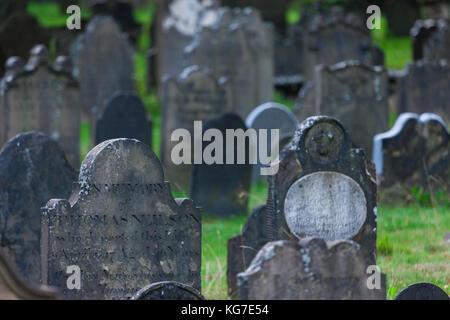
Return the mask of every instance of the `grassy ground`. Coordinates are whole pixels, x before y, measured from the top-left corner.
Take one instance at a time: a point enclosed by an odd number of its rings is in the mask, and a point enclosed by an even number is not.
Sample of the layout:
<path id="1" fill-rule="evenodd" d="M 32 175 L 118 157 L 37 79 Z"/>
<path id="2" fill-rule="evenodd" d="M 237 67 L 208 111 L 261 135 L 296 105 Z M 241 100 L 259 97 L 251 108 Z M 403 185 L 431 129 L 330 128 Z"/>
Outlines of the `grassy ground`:
<path id="1" fill-rule="evenodd" d="M 431 208 L 416 205 L 407 207 L 379 207 L 378 212 L 378 264 L 387 275 L 390 299 L 400 290 L 412 283 L 422 281 L 432 282 L 442 287 L 449 293 L 450 275 L 450 244 L 445 243 L 444 236 L 450 229 L 450 208 L 445 206 Z M 210 299 L 227 299 L 226 269 L 227 239 L 239 233 L 246 219 L 246 214 L 225 219 L 216 218 L 206 214 L 203 218 L 202 286 L 204 295 Z M 147 64 L 145 54 L 151 44 L 149 28 L 154 12 L 154 6 L 135 11 L 135 18 L 143 25 L 144 33 L 138 41 L 136 59 L 136 82 L 137 90 L 152 117 L 154 125 L 153 138 L 153 149 L 159 156 L 160 136 L 160 104 L 154 91 L 149 90 L 146 82 Z M 409 38 L 396 38 L 391 36 L 383 18 L 382 29 L 373 33 L 373 41 L 384 50 L 387 67 L 391 69 L 402 69 L 411 59 L 411 42 Z M 31 3 L 28 8 L 29 12 L 37 16 L 42 24 L 47 27 L 61 26 L 65 24 L 64 10 L 55 5 Z M 253 187 L 250 193 L 249 209 L 265 202 L 267 195 L 267 188 L 263 183 Z M 88 124 L 84 123 L 81 128 L 81 153 L 83 157 L 90 149 Z M 294 102 L 276 93 L 273 100 L 292 108 Z M 287 12 L 287 19 L 294 23 L 298 17 L 295 12 Z M 186 193 L 174 193 L 175 197 L 187 197 Z M 88 17 L 90 13 L 83 9 L 83 16 Z"/>

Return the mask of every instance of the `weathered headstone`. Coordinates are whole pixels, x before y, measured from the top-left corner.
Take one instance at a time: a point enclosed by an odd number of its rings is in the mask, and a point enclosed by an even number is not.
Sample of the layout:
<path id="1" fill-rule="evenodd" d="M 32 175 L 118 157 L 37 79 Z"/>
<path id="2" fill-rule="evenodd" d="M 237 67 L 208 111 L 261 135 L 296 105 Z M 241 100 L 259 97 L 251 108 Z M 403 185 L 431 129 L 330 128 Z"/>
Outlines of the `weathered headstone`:
<path id="1" fill-rule="evenodd" d="M 444 61 L 437 63 L 425 63 L 418 61 L 408 65 L 397 79 L 397 94 L 399 98 L 399 113 L 411 112 L 420 114 L 430 112 L 437 114 L 443 118 L 448 123 L 450 123 L 450 109 L 447 104 L 450 98 L 450 65 Z"/>
<path id="2" fill-rule="evenodd" d="M 64 198 L 69 196 L 72 188 L 72 183 L 76 178 L 76 174 L 67 161 L 63 152 L 53 140 L 41 133 L 32 132 L 18 135 L 5 144 L 0 153 L 0 247 L 4 248 L 13 261 L 17 266 L 18 270 L 24 278 L 35 283 L 40 283 L 40 209 L 50 198 Z"/>
<path id="3" fill-rule="evenodd" d="M 65 299 L 128 299 L 145 286 L 158 281 L 179 281 L 200 290 L 201 246 L 201 214 L 190 199 L 172 199 L 169 182 L 165 182 L 161 164 L 148 145 L 133 139 L 116 139 L 103 142 L 89 152 L 81 166 L 77 190 L 75 190 L 69 200 L 50 200 L 42 211 L 41 247 L 42 263 L 42 283 L 60 288 Z M 70 266 L 79 266 L 81 285 L 80 290 L 71 290 L 65 285 L 69 278 L 65 269 Z"/>
<path id="4" fill-rule="evenodd" d="M 205 299 L 200 292 L 192 287 L 178 282 L 172 281 L 161 282 L 153 283 L 145 287 L 135 294 L 130 300 L 205 300 Z"/>
<path id="5" fill-rule="evenodd" d="M 130 91 L 134 90 L 134 51 L 127 38 L 122 32 L 112 17 L 104 16 L 94 16 L 87 26 L 85 33 L 79 36 L 72 46 L 71 53 L 71 57 L 74 64 L 74 74 L 79 79 L 82 99 L 82 107 L 83 117 L 87 119 L 91 119 L 91 125 L 95 128 L 95 119 L 99 117 L 102 113 L 105 102 L 117 91 Z"/>
<path id="6" fill-rule="evenodd" d="M 231 91 L 227 79 L 214 77 L 210 71 L 202 69 L 197 66 L 192 66 L 183 70 L 178 78 L 164 78 L 164 93 L 162 105 L 161 159 L 164 165 L 167 177 L 173 187 L 178 190 L 187 190 L 189 187 L 189 183 L 192 165 L 188 164 L 175 164 L 172 159 L 172 149 L 179 141 L 171 141 L 171 136 L 174 130 L 182 128 L 187 129 L 193 136 L 194 121 L 204 121 L 212 119 L 225 112 L 229 111 L 231 107 Z M 192 138 L 189 145 L 193 145 Z"/>
<path id="7" fill-rule="evenodd" d="M 117 92 L 108 101 L 103 111 L 103 115 L 98 119 L 96 127 L 95 143 L 98 144 L 106 140 L 109 140 L 115 138 L 129 138 L 136 139 L 147 144 L 147 145 L 152 146 L 152 122 L 148 118 L 146 110 L 139 96 L 132 92 Z"/>
<path id="8" fill-rule="evenodd" d="M 394 300 L 450 300 L 449 295 L 443 290 L 439 287 L 431 283 L 421 282 L 422 283 L 417 283 L 409 286 L 403 290 L 396 296 Z"/>
<path id="9" fill-rule="evenodd" d="M 423 50 L 423 60 L 426 62 L 438 62 L 443 60 L 447 60 L 447 64 L 450 63 L 450 25 L 448 21 L 442 19 L 437 21 L 437 29 L 429 38 L 424 45 Z"/>
<path id="10" fill-rule="evenodd" d="M 382 199 L 388 201 L 394 200 L 398 197 L 403 197 L 410 192 L 412 187 L 421 187 L 425 190 L 432 193 L 440 189 L 450 196 L 450 136 L 443 119 L 434 114 L 426 113 L 421 115 L 410 113 L 403 113 L 398 118 L 393 128 L 386 132 L 377 134 L 374 138 L 373 160 L 375 164 L 378 181 L 381 188 Z"/>
<path id="11" fill-rule="evenodd" d="M 37 131 L 47 134 L 57 142 L 64 151 L 71 165 L 75 167 L 79 166 L 80 112 L 80 92 L 78 83 L 72 75 L 71 63 L 65 56 L 58 57 L 53 64 L 50 64 L 47 49 L 39 44 L 32 49 L 28 63 L 24 66 L 22 60 L 17 57 L 9 58 L 6 65 L 7 72 L 2 81 L 0 96 L 2 100 L 1 108 L 0 139 L 2 144 L 20 132 Z"/>
<path id="12" fill-rule="evenodd" d="M 243 272 L 238 275 L 239 299 L 244 300 L 386 300 L 386 287 L 385 276 L 380 274 L 380 288 L 368 288 L 368 280 L 367 267 L 360 245 L 352 241 L 336 241 L 328 242 L 318 238 L 308 238 L 297 241 L 276 241 L 268 243 L 260 250 L 250 266 Z"/>
<path id="13" fill-rule="evenodd" d="M 413 57 L 414 61 L 423 59 L 423 49 L 424 45 L 428 40 L 431 35 L 437 30 L 437 26 L 438 20 L 430 19 L 423 20 L 421 19 L 416 21 L 410 31 L 410 35 L 412 40 L 413 50 Z"/>
<path id="14" fill-rule="evenodd" d="M 340 120 L 348 131 L 356 146 L 364 148 L 368 155 L 372 149 L 372 140 L 374 135 L 388 129 L 388 76 L 385 68 L 368 66 L 355 61 L 346 61 L 329 67 L 321 66 L 317 67 L 314 82 L 303 97 L 306 101 L 299 102 L 294 112 L 300 122 L 309 116 L 320 115 L 326 115 L 334 117 Z"/>
<path id="15" fill-rule="evenodd" d="M 227 216 L 235 214 L 244 214 L 247 212 L 251 175 L 251 165 L 249 162 L 249 153 L 250 143 L 247 138 L 242 141 L 233 135 L 240 129 L 246 132 L 246 126 L 238 115 L 231 113 L 227 113 L 215 119 L 210 120 L 203 125 L 203 135 L 207 134 L 207 130 L 212 129 L 217 133 L 222 135 L 222 140 L 214 136 L 214 142 L 200 141 L 194 142 L 202 145 L 203 164 L 194 164 L 192 173 L 190 195 L 197 205 L 201 207 L 205 212 L 220 216 Z M 214 158 L 212 163 L 205 163 L 206 148 L 208 148 Z M 244 157 L 243 163 L 239 162 L 239 153 L 243 153 Z M 231 136 L 232 139 L 228 139 L 228 129 L 234 130 Z M 232 162 L 227 160 L 233 155 Z M 214 152 L 210 149 L 214 147 Z"/>
<path id="16" fill-rule="evenodd" d="M 289 109 L 282 105 L 270 102 L 259 106 L 252 111 L 248 116 L 246 120 L 246 126 L 255 130 L 266 129 L 267 131 L 267 152 L 269 152 L 272 144 L 270 130 L 274 129 L 279 130 L 279 141 L 275 142 L 279 145 L 279 150 L 289 142 L 298 126 L 298 122 L 293 113 Z M 253 182 L 260 180 L 266 180 L 265 176 L 260 175 L 261 162 L 258 156 L 257 164 L 253 166 L 252 173 L 252 178 Z M 252 150 L 259 152 L 258 145 Z"/>

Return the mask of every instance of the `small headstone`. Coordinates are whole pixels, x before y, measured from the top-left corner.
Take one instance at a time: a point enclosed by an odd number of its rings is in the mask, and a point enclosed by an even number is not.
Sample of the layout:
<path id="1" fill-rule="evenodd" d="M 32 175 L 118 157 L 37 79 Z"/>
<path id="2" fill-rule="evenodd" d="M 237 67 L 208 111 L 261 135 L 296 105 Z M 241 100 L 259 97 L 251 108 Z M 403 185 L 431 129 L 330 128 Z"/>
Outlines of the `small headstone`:
<path id="1" fill-rule="evenodd" d="M 222 136 L 222 141 L 218 140 L 214 140 L 215 152 L 214 164 L 203 163 L 194 165 L 192 173 L 190 195 L 197 205 L 201 207 L 205 212 L 220 216 L 229 216 L 235 214 L 245 214 L 247 210 L 249 194 L 251 174 L 251 165 L 249 162 L 249 142 L 246 138 L 244 144 L 238 143 L 238 139 L 234 138 L 232 142 L 227 143 L 227 129 L 237 130 L 240 129 L 245 132 L 247 128 L 239 116 L 231 113 L 226 113 L 218 118 L 210 120 L 203 125 L 203 133 L 210 129 L 218 130 Z M 197 141 L 196 143 L 202 144 L 202 153 L 204 154 L 206 149 L 213 142 L 201 141 Z M 244 164 L 238 164 L 238 153 L 244 152 L 245 157 Z M 233 163 L 228 163 L 226 159 L 233 151 L 234 153 Z M 222 154 L 218 156 L 218 150 L 223 150 Z M 229 149 L 228 147 L 234 148 L 234 151 Z"/>
<path id="2" fill-rule="evenodd" d="M 282 105 L 270 102 L 259 106 L 252 111 L 248 116 L 246 120 L 246 126 L 255 130 L 266 129 L 267 131 L 267 152 L 269 152 L 272 144 L 270 132 L 273 129 L 279 129 L 279 141 L 277 141 L 280 151 L 289 142 L 298 126 L 298 122 L 293 113 L 289 109 Z M 260 176 L 261 162 L 259 158 L 258 159 L 257 164 L 253 166 L 252 173 L 252 181 L 255 182 L 261 180 L 266 180 L 266 176 Z M 257 144 L 254 149 L 255 151 L 259 152 Z"/>
<path id="3" fill-rule="evenodd" d="M 35 283 L 40 283 L 40 208 L 45 205 L 48 200 L 54 198 L 65 198 L 69 196 L 72 188 L 72 184 L 76 179 L 76 174 L 67 161 L 63 152 L 53 140 L 41 133 L 30 132 L 17 135 L 5 144 L 0 153 L 0 228 L 2 232 L 0 238 L 0 245 L 6 252 L 17 266 L 19 272 L 26 279 Z"/>
<path id="4" fill-rule="evenodd" d="M 139 96 L 132 92 L 117 92 L 107 102 L 102 115 L 97 122 L 96 128 L 95 143 L 98 144 L 104 141 L 116 138 L 125 138 L 136 139 L 150 146 L 152 145 L 152 122 L 148 119 L 147 112 Z"/>
<path id="5" fill-rule="evenodd" d="M 122 33 L 119 27 L 112 17 L 104 16 L 96 16 L 89 21 L 85 33 L 79 36 L 72 46 L 71 51 L 71 57 L 74 64 L 74 74 L 79 79 L 82 99 L 82 110 L 84 118 L 94 121 L 91 125 L 95 127 L 95 119 L 99 117 L 102 113 L 105 102 L 117 91 L 130 91 L 134 90 L 134 51 L 125 34 Z"/>
<path id="6" fill-rule="evenodd" d="M 7 72 L 2 81 L 0 99 L 4 100 L 1 105 L 0 142 L 4 143 L 19 133 L 30 131 L 37 131 L 45 133 L 56 141 L 64 151 L 72 166 L 78 167 L 80 159 L 79 141 L 80 137 L 80 92 L 78 83 L 73 76 L 71 62 L 64 56 L 58 57 L 51 65 L 49 61 L 49 53 L 43 45 L 37 45 L 32 49 L 28 63 L 24 66 L 22 60 L 17 57 L 9 58 L 6 65 Z"/>
<path id="7" fill-rule="evenodd" d="M 142 289 L 131 298 L 131 300 L 205 300 L 205 299 L 200 292 L 192 287 L 178 282 L 172 281 L 153 283 L 147 286 Z"/>
<path id="8" fill-rule="evenodd" d="M 417 283 L 409 286 L 400 292 L 393 300 L 450 300 L 449 295 L 443 290 L 439 287 L 431 283 L 421 282 L 422 283 Z"/>
<path id="9" fill-rule="evenodd" d="M 161 159 L 164 165 L 168 180 L 176 190 L 188 190 L 193 161 L 191 156 L 191 164 L 175 164 L 172 160 L 172 150 L 179 141 L 171 141 L 171 136 L 174 130 L 182 128 L 186 129 L 193 135 L 194 121 L 204 121 L 212 119 L 230 110 L 231 100 L 231 92 L 229 84 L 224 78 L 217 78 L 208 70 L 199 68 L 198 66 L 192 66 L 183 70 L 178 78 L 168 78 L 164 79 L 164 94 L 162 104 L 162 124 L 161 147 Z M 193 146 L 193 139 L 190 140 L 191 146 Z"/>
<path id="10" fill-rule="evenodd" d="M 81 166 L 77 190 L 75 190 L 69 200 L 51 199 L 42 210 L 41 248 L 42 264 L 42 283 L 60 288 L 65 299 L 128 299 L 145 286 L 158 281 L 178 281 L 200 290 L 201 248 L 201 214 L 190 199 L 173 199 L 169 183 L 165 182 L 161 164 L 148 145 L 133 139 L 116 139 L 103 142 L 89 152 Z M 70 290 L 66 285 L 68 278 L 66 271 L 68 266 L 76 266 L 80 269 L 81 290 Z"/>
<path id="11" fill-rule="evenodd" d="M 369 288 L 367 266 L 360 245 L 352 241 L 342 241 L 326 242 L 322 239 L 316 238 L 310 238 L 299 241 L 276 241 L 268 243 L 260 250 L 250 266 L 243 272 L 238 275 L 238 281 L 239 299 L 244 300 L 386 300 L 386 282 L 385 275 L 380 274 L 379 288 Z"/>

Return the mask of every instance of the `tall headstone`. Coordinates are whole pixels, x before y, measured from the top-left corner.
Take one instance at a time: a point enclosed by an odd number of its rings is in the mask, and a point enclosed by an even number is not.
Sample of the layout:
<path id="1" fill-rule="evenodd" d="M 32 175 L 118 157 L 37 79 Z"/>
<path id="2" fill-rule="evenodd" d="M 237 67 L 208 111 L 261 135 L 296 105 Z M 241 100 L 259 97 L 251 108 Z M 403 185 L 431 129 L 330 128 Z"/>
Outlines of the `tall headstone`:
<path id="1" fill-rule="evenodd" d="M 281 150 L 289 142 L 298 126 L 298 122 L 293 113 L 286 107 L 277 103 L 270 102 L 261 105 L 254 109 L 249 115 L 246 120 L 246 127 L 258 130 L 267 130 L 267 135 L 266 144 L 267 152 L 269 152 L 272 144 L 270 132 L 273 130 L 279 130 L 279 140 L 273 143 L 279 145 L 278 149 Z M 252 173 L 252 181 L 254 182 L 267 179 L 259 173 L 262 165 L 258 156 L 257 164 L 253 166 Z M 259 145 L 260 141 L 258 139 L 256 147 L 254 146 L 253 150 L 259 153 Z"/>
<path id="2" fill-rule="evenodd" d="M 420 283 L 412 284 L 400 292 L 393 300 L 450 300 L 450 298 L 444 290 L 437 286 L 431 283 L 422 282 Z"/>
<path id="3" fill-rule="evenodd" d="M 19 273 L 26 279 L 35 283 L 40 283 L 40 209 L 50 198 L 65 198 L 69 196 L 72 188 L 72 184 L 76 179 L 76 174 L 67 161 L 63 152 L 53 140 L 41 133 L 31 132 L 17 135 L 5 144 L 0 153 L 0 230 L 2 230 L 0 238 L 0 245 L 6 252 L 17 266 Z"/>
<path id="4" fill-rule="evenodd" d="M 356 146 L 364 148 L 367 154 L 371 153 L 373 136 L 388 129 L 388 76 L 385 68 L 368 66 L 355 61 L 346 61 L 329 67 L 323 66 L 317 67 L 313 85 L 309 92 L 303 97 L 304 101 L 299 103 L 295 111 L 298 120 L 303 121 L 307 116 L 324 115 L 334 117 L 341 121 L 351 136 Z"/>
<path id="5" fill-rule="evenodd" d="M 200 292 L 192 287 L 178 282 L 172 281 L 164 281 L 150 284 L 137 292 L 130 300 L 205 300 L 205 299 Z"/>
<path id="6" fill-rule="evenodd" d="M 200 290 L 201 248 L 201 213 L 190 199 L 173 199 L 169 183 L 165 181 L 161 164 L 148 145 L 133 139 L 116 139 L 103 142 L 89 152 L 81 166 L 77 189 L 75 189 L 69 200 L 51 199 L 42 210 L 41 246 L 42 266 L 42 283 L 60 288 L 65 299 L 128 299 L 145 286 L 158 281 L 179 281 Z M 81 290 L 71 290 L 66 286 L 67 278 L 66 270 L 67 266 L 78 266 L 81 277 Z"/>
<path id="7" fill-rule="evenodd" d="M 203 162 L 200 164 L 195 164 L 193 168 L 191 181 L 190 196 L 205 212 L 220 216 L 229 216 L 235 214 L 245 214 L 247 210 L 250 186 L 251 174 L 251 165 L 249 162 L 249 154 L 250 144 L 249 139 L 244 138 L 243 141 L 237 137 L 239 130 L 245 132 L 247 128 L 239 116 L 232 113 L 227 113 L 215 119 L 210 120 L 203 125 L 203 136 L 213 134 L 214 141 L 198 141 L 194 142 L 202 146 Z M 211 163 L 207 163 L 205 155 L 211 155 Z M 230 135 L 227 131 L 231 129 L 235 131 Z M 244 155 L 244 161 L 241 160 L 240 154 Z M 233 154 L 233 158 L 229 159 Z"/>
<path id="8" fill-rule="evenodd" d="M 386 300 L 386 280 L 384 275 L 380 275 L 380 288 L 368 288 L 368 280 L 367 267 L 360 246 L 352 241 L 327 241 L 317 238 L 308 238 L 297 241 L 276 241 L 268 243 L 261 249 L 249 267 L 243 272 L 238 275 L 239 296 L 240 300 Z"/>
<path id="9" fill-rule="evenodd" d="M 148 119 L 147 112 L 139 96 L 132 92 L 117 92 L 107 102 L 102 115 L 97 122 L 96 128 L 95 143 L 98 144 L 104 141 L 116 138 L 127 138 L 136 139 L 150 146 L 152 145 L 152 122 Z"/>
<path id="10" fill-rule="evenodd" d="M 164 78 L 164 92 L 162 108 L 161 159 L 164 165 L 167 177 L 173 187 L 178 190 L 187 190 L 189 187 L 189 183 L 193 160 L 191 156 L 191 164 L 175 164 L 172 158 L 172 151 L 175 145 L 181 142 L 171 140 L 172 133 L 177 129 L 187 129 L 193 136 L 194 121 L 204 121 L 212 119 L 225 112 L 229 111 L 231 107 L 231 93 L 229 82 L 224 78 L 217 78 L 209 71 L 194 65 L 183 70 L 178 78 Z M 191 146 L 194 144 L 192 139 L 189 141 L 184 141 L 181 143 L 187 143 Z M 187 150 L 191 150 L 190 146 L 186 146 Z"/>
<path id="11" fill-rule="evenodd" d="M 426 113 L 421 115 L 410 113 L 403 113 L 398 118 L 393 128 L 386 132 L 378 134 L 374 137 L 373 159 L 381 191 L 381 200 L 389 202 L 398 198 L 403 198 L 410 193 L 412 187 L 421 187 L 428 192 L 433 193 L 440 189 L 450 196 L 450 135 L 446 125 L 440 117 L 434 114 Z"/>
<path id="12" fill-rule="evenodd" d="M 6 66 L 7 72 L 2 81 L 0 93 L 1 104 L 0 143 L 5 142 L 19 133 L 29 131 L 39 131 L 48 135 L 56 141 L 64 151 L 71 165 L 75 167 L 79 166 L 80 112 L 80 92 L 78 84 L 72 74 L 72 66 L 69 60 L 63 56 L 59 57 L 50 65 L 47 49 L 41 44 L 32 49 L 28 62 L 25 66 L 19 57 L 9 57 Z"/>
<path id="13" fill-rule="evenodd" d="M 71 51 L 71 57 L 74 64 L 74 74 L 79 79 L 82 99 L 82 110 L 84 119 L 91 119 L 91 125 L 95 128 L 95 121 L 102 113 L 105 102 L 117 91 L 130 91 L 134 90 L 134 51 L 125 34 L 122 33 L 119 27 L 112 17 L 104 16 L 96 16 L 89 21 L 85 33 L 79 36 L 72 46 Z"/>

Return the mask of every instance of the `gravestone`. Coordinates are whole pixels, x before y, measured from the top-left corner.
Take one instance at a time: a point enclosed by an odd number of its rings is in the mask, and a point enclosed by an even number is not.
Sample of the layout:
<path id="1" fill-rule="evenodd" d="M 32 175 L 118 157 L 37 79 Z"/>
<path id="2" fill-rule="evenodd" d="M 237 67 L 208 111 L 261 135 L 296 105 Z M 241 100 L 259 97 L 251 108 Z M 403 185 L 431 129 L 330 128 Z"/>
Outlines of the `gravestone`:
<path id="1" fill-rule="evenodd" d="M 442 60 L 446 60 L 448 65 L 450 62 L 450 25 L 448 21 L 442 19 L 437 21 L 436 25 L 437 27 L 436 31 L 432 33 L 425 43 L 423 49 L 423 60 L 430 63 L 435 62 L 439 62 Z"/>
<path id="2" fill-rule="evenodd" d="M 267 152 L 270 152 L 270 147 L 272 144 L 270 133 L 271 130 L 275 129 L 279 129 L 279 141 L 276 142 L 279 146 L 278 150 L 281 150 L 290 140 L 293 136 L 298 124 L 297 120 L 292 112 L 284 106 L 279 104 L 270 102 L 259 106 L 252 111 L 248 116 L 246 120 L 246 126 L 255 130 L 266 129 L 267 131 Z M 260 175 L 261 166 L 268 167 L 261 164 L 259 157 L 258 158 L 257 164 L 253 166 L 252 173 L 252 181 L 254 182 L 262 180 L 266 180 L 266 176 Z M 254 150 L 259 152 L 258 146 L 255 146 Z"/>
<path id="3" fill-rule="evenodd" d="M 176 190 L 187 190 L 189 187 L 189 183 L 193 160 L 191 160 L 191 164 L 175 164 L 172 159 L 172 151 L 178 141 L 171 141 L 171 136 L 174 131 L 181 128 L 186 129 L 193 135 L 194 121 L 204 121 L 212 119 L 225 112 L 229 111 L 231 107 L 231 91 L 228 81 L 224 78 L 217 78 L 208 70 L 199 68 L 198 66 L 192 66 L 183 70 L 178 78 L 165 78 L 163 83 L 164 89 L 164 95 L 162 101 L 162 124 L 161 147 L 161 159 L 164 165 L 168 179 Z M 189 142 L 192 147 L 193 140 L 192 139 Z M 186 148 L 191 149 L 188 145 Z"/>
<path id="4" fill-rule="evenodd" d="M 450 98 L 450 65 L 443 61 L 439 63 L 425 63 L 417 61 L 410 64 L 404 69 L 397 79 L 397 94 L 399 98 L 399 113 L 410 112 L 421 114 L 429 112 L 434 113 L 440 116 L 448 123 L 450 123 L 450 108 L 448 108 L 448 102 Z"/>
<path id="5" fill-rule="evenodd" d="M 248 139 L 241 140 L 232 136 L 232 140 L 227 138 L 226 130 L 231 129 L 236 131 L 240 129 L 246 131 L 246 126 L 239 116 L 232 113 L 227 113 L 215 119 L 210 120 L 203 125 L 203 130 L 204 136 L 209 129 L 214 130 L 218 135 L 222 135 L 221 140 L 214 135 L 214 142 L 202 141 L 197 141 L 193 142 L 202 145 L 203 161 L 201 164 L 194 164 L 192 174 L 190 192 L 191 197 L 205 212 L 220 216 L 229 216 L 235 214 L 245 214 L 247 210 L 251 176 L 251 166 L 249 163 L 249 149 L 250 143 Z M 214 158 L 212 163 L 206 163 L 205 155 L 209 151 Z M 239 158 L 238 153 L 242 153 L 245 157 L 243 163 L 239 162 Z M 232 156 L 232 163 L 227 159 Z M 210 149 L 214 147 L 214 153 Z"/>
<path id="6" fill-rule="evenodd" d="M 370 174 L 366 164 L 366 159 L 363 149 L 352 148 L 350 137 L 340 122 L 330 117 L 320 116 L 309 118 L 301 123 L 289 145 L 281 151 L 277 174 L 268 177 L 269 183 L 268 199 L 263 212 L 256 213 L 265 217 L 249 217 L 246 225 L 247 230 L 261 229 L 260 233 L 250 232 L 240 233 L 243 239 L 230 241 L 241 241 L 249 250 L 234 245 L 235 249 L 228 252 L 228 261 L 238 261 L 237 265 L 227 269 L 235 271 L 239 268 L 239 255 L 246 259 L 241 265 L 247 265 L 260 248 L 260 244 L 276 240 L 291 240 L 308 237 L 319 237 L 327 241 L 352 240 L 361 245 L 361 252 L 364 256 L 366 265 L 375 264 L 376 248 L 376 179 Z M 228 285 L 235 283 L 236 273 L 228 272 Z M 228 292 L 235 293 L 237 288 L 230 287 Z M 261 226 L 261 219 L 265 220 Z"/>
<path id="7" fill-rule="evenodd" d="M 431 283 L 422 282 L 420 283 L 413 284 L 404 289 L 396 296 L 394 300 L 450 300 L 449 295 L 443 290 L 439 287 Z"/>
<path id="8" fill-rule="evenodd" d="M 164 281 L 150 284 L 142 289 L 131 298 L 131 300 L 206 300 L 199 291 L 190 286 L 178 282 L 172 281 Z"/>
<path id="9" fill-rule="evenodd" d="M 78 186 L 68 200 L 51 199 L 42 210 L 41 248 L 42 264 L 42 283 L 60 288 L 65 299 L 128 299 L 145 286 L 158 281 L 179 281 L 200 290 L 201 246 L 201 213 L 190 199 L 173 199 L 169 183 L 165 181 L 161 164 L 148 145 L 133 139 L 116 139 L 103 142 L 90 151 L 81 165 Z M 81 281 L 81 290 L 70 290 L 66 285 L 68 278 L 66 271 L 67 266 L 79 266 Z"/>
<path id="10" fill-rule="evenodd" d="M 67 161 L 63 152 L 53 140 L 41 133 L 31 132 L 17 135 L 5 144 L 0 153 L 0 228 L 1 232 L 0 245 L 11 258 L 24 278 L 35 283 L 40 283 L 40 209 L 49 199 L 68 197 L 76 174 Z"/>
<path id="11" fill-rule="evenodd" d="M 380 287 L 373 289 L 368 288 L 368 279 L 367 268 L 361 248 L 358 244 L 352 241 L 336 241 L 328 242 L 318 238 L 309 238 L 298 241 L 276 241 L 268 243 L 260 250 L 250 266 L 243 272 L 238 275 L 239 299 L 244 300 L 386 300 L 386 280 L 384 275 L 380 275 Z"/>
<path id="12" fill-rule="evenodd" d="M 374 138 L 373 160 L 375 164 L 378 181 L 382 191 L 381 198 L 387 202 L 405 197 L 413 187 L 421 187 L 427 192 L 433 193 L 440 189 L 450 196 L 450 137 L 447 127 L 442 119 L 434 114 L 426 113 L 421 115 L 410 113 L 403 113 L 398 118 L 391 130 L 378 134 Z"/>
<path id="13" fill-rule="evenodd" d="M 413 57 L 414 61 L 423 59 L 423 49 L 424 45 L 428 40 L 433 33 L 437 30 L 437 26 L 438 20 L 433 19 L 429 19 L 423 20 L 421 19 L 416 21 L 410 31 L 410 35 L 412 40 L 413 48 Z"/>
<path id="14" fill-rule="evenodd" d="M 12 261 L 8 258 L 8 254 L 4 253 L 2 248 L 0 250 L 0 300 L 51 300 L 60 298 L 58 292 L 53 288 L 42 286 L 27 282 L 20 274 Z"/>
<path id="15" fill-rule="evenodd" d="M 299 121 L 303 121 L 305 116 L 326 115 L 334 117 L 340 120 L 348 131 L 356 146 L 363 148 L 369 155 L 372 149 L 372 141 L 375 134 L 382 132 L 388 128 L 388 76 L 386 70 L 380 67 L 373 67 L 362 64 L 356 61 L 346 61 L 329 67 L 321 66 L 317 67 L 314 82 L 303 94 L 304 101 L 298 102 L 294 111 Z"/>
<path id="16" fill-rule="evenodd" d="M 3 101 L 1 109 L 2 119 L 0 126 L 2 132 L 0 136 L 2 144 L 19 133 L 29 131 L 37 131 L 45 133 L 56 141 L 64 151 L 71 165 L 75 167 L 79 166 L 80 112 L 80 92 L 78 84 L 72 74 L 72 66 L 69 60 L 63 56 L 57 57 L 53 64 L 50 63 L 47 49 L 39 44 L 32 49 L 28 63 L 24 66 L 22 60 L 17 57 L 11 57 L 6 64 L 7 73 L 3 79 L 0 97 Z"/>
<path id="17" fill-rule="evenodd" d="M 136 139 L 147 144 L 147 145 L 152 146 L 152 122 L 148 119 L 147 112 L 140 98 L 134 92 L 116 92 L 108 101 L 104 109 L 102 117 L 98 119 L 96 127 L 95 143 L 98 144 L 106 140 L 117 138 L 127 138 Z"/>
<path id="18" fill-rule="evenodd" d="M 71 50 L 71 57 L 74 64 L 74 74 L 79 79 L 82 101 L 82 112 L 83 118 L 91 120 L 92 132 L 95 133 L 95 121 L 102 113 L 105 102 L 117 91 L 132 91 L 134 88 L 134 51 L 125 34 L 123 34 L 113 18 L 108 16 L 94 16 L 86 27 L 84 34 L 80 35 L 73 44 Z"/>

